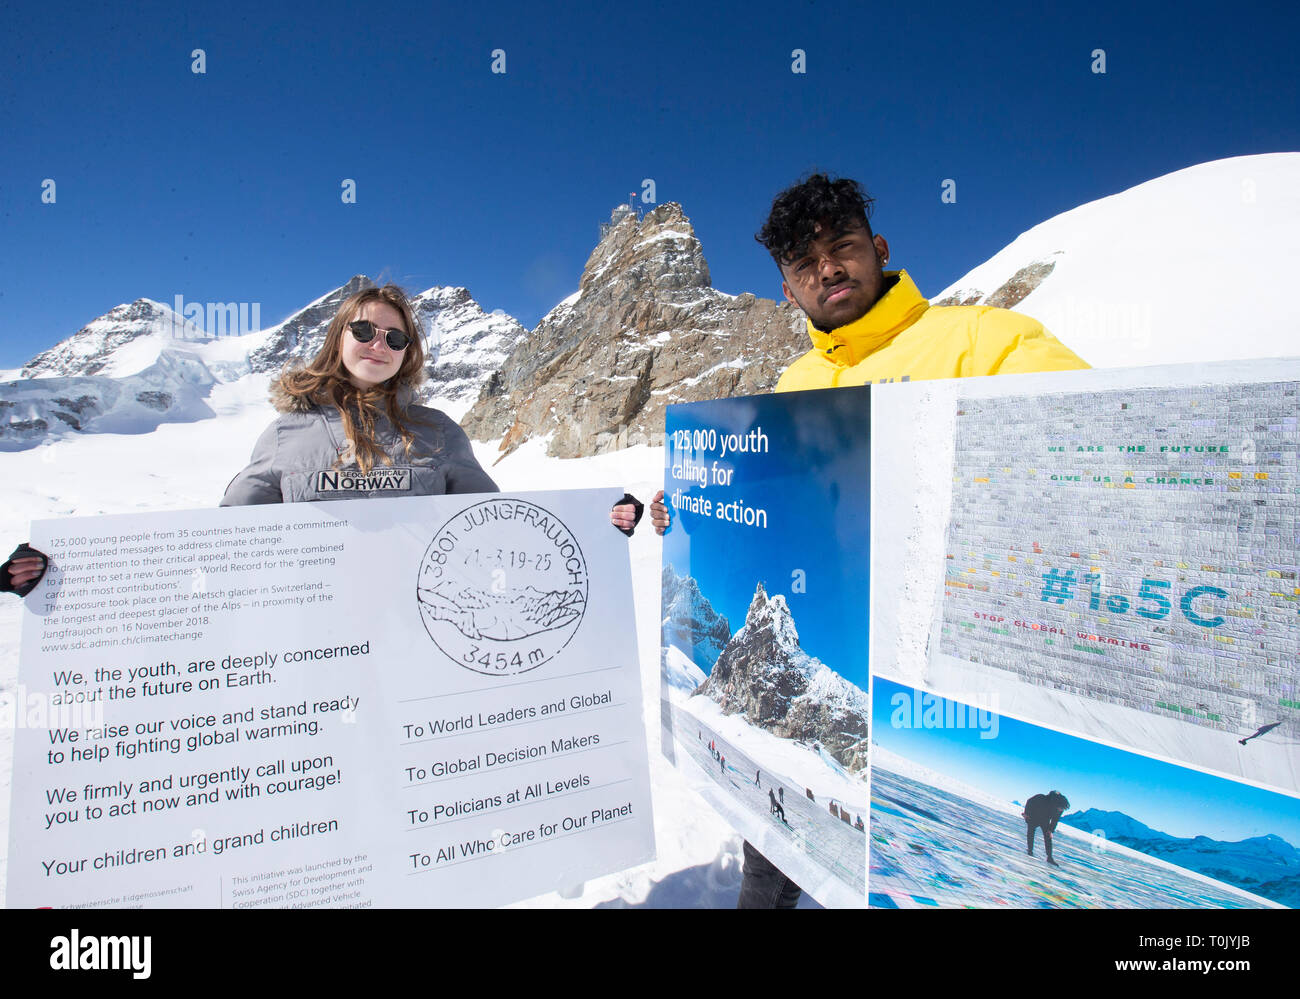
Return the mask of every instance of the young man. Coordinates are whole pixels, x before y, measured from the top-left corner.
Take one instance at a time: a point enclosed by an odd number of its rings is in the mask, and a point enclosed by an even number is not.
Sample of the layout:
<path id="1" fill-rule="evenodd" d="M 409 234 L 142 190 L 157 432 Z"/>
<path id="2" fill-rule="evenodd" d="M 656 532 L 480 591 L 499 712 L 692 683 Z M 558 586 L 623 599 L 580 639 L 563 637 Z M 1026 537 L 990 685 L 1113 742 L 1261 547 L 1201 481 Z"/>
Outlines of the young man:
<path id="1" fill-rule="evenodd" d="M 815 174 L 777 195 L 768 218 L 756 239 L 766 247 L 780 270 L 784 297 L 805 312 L 811 349 L 784 372 L 775 390 L 791 391 L 886 382 L 1077 369 L 1089 366 L 1029 316 L 987 306 L 931 307 L 905 271 L 885 271 L 890 249 L 884 237 L 872 232 L 868 217 L 871 201 L 856 181 Z M 802 894 L 799 888 L 747 842 L 738 908 L 794 908 Z M 651 518 L 661 535 L 671 520 L 660 493 L 651 505 Z"/>
<path id="2" fill-rule="evenodd" d="M 781 376 L 777 392 L 870 383 L 1087 368 L 1086 364 L 1029 316 L 988 306 L 930 307 L 905 271 L 884 271 L 890 252 L 884 236 L 873 234 L 868 221 L 869 200 L 855 181 L 817 174 L 779 194 L 757 239 L 767 247 L 781 271 L 785 298 L 805 311 L 812 348 Z"/>

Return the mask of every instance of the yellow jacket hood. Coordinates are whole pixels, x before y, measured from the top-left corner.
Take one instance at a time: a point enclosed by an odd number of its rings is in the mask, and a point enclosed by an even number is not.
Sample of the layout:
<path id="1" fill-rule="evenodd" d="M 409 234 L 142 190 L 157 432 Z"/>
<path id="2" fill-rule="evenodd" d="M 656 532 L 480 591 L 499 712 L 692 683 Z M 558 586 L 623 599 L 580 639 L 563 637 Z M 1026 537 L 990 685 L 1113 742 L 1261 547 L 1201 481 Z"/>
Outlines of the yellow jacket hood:
<path id="1" fill-rule="evenodd" d="M 825 333 L 807 320 L 807 328 L 814 350 L 827 355 L 836 354 L 836 364 L 855 365 L 879 349 L 918 320 L 930 306 L 905 271 L 885 272 L 886 281 L 896 279 L 889 289 L 866 314 L 852 323 Z"/>
<path id="2" fill-rule="evenodd" d="M 793 363 L 778 381 L 777 392 L 885 382 L 1078 369 L 1089 366 L 1030 317 L 1012 311 L 985 306 L 931 307 L 905 271 L 886 272 L 886 278 L 896 278 L 892 287 L 862 318 L 827 333 L 807 324 L 813 349 Z"/>

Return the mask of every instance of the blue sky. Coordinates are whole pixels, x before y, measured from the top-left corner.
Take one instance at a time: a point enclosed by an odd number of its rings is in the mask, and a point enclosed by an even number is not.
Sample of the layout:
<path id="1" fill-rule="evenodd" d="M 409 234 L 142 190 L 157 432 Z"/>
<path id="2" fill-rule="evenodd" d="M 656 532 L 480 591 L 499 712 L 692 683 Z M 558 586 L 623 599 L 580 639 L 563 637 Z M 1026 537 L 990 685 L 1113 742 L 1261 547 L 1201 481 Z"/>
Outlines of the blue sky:
<path id="1" fill-rule="evenodd" d="M 878 198 L 875 226 L 891 240 L 892 262 L 910 269 L 925 293 L 937 292 L 1031 226 L 1066 209 L 1191 164 L 1229 156 L 1300 148 L 1300 91 L 1293 65 L 1298 14 L 1277 4 L 1190 4 L 1142 12 L 1113 1 L 1063 11 L 1044 4 L 867 6 L 812 2 L 576 6 L 558 11 L 544 4 L 350 5 L 327 1 L 309 6 L 226 2 L 186 11 L 164 3 L 105 5 L 21 3 L 7 7 L 0 126 L 7 141 L 0 167 L 0 368 L 19 364 L 119 303 L 135 299 L 256 302 L 270 324 L 357 273 L 388 276 L 416 290 L 435 284 L 465 284 L 486 309 L 502 308 L 530 326 L 575 286 L 609 209 L 652 178 L 658 202 L 681 201 L 704 245 L 716 288 L 777 296 L 777 272 L 752 238 L 776 192 L 814 166 L 856 177 Z M 344 178 L 357 181 L 357 204 L 340 201 Z M 506 50 L 506 73 L 491 73 L 492 50 Z M 206 52 L 206 74 L 190 72 L 195 48 Z M 1106 74 L 1091 72 L 1096 48 L 1106 50 Z M 956 181 L 956 204 L 940 202 L 946 179 Z M 791 73 L 795 48 L 805 51 L 806 74 Z M 55 180 L 55 204 L 40 202 L 46 178 Z"/>
<path id="2" fill-rule="evenodd" d="M 1001 716 L 994 738 L 983 738 L 975 728 L 909 728 L 890 725 L 897 707 L 911 706 L 916 690 L 876 676 L 873 680 L 873 741 L 886 749 L 1008 801 L 1024 802 L 1031 795 L 1058 789 L 1071 801 L 1071 812 L 1095 809 L 1122 812 L 1154 829 L 1178 837 L 1208 836 L 1226 842 L 1268 834 L 1279 835 L 1294 846 L 1300 846 L 1300 799 L 1268 791 L 1074 737 Z M 906 694 L 907 701 L 893 701 L 898 693 Z"/>

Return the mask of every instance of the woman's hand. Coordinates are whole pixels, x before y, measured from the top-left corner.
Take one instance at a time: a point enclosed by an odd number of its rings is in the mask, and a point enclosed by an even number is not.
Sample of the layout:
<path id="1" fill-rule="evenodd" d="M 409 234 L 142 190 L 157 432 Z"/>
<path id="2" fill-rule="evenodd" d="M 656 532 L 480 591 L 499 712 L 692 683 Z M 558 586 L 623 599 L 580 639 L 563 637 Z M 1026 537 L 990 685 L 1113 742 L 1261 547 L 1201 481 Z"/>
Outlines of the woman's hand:
<path id="1" fill-rule="evenodd" d="M 10 585 L 15 589 L 30 581 L 37 579 L 42 575 L 46 564 L 43 558 L 33 556 L 16 559 L 9 564 Z"/>
<path id="2" fill-rule="evenodd" d="M 629 503 L 621 503 L 611 508 L 610 515 L 611 523 L 619 530 L 629 534 L 638 522 L 638 515 L 637 504 Z"/>
<path id="3" fill-rule="evenodd" d="M 32 590 L 43 575 L 47 567 L 48 560 L 44 554 L 25 544 L 21 544 L 0 568 L 0 591 L 13 592 L 23 597 Z"/>

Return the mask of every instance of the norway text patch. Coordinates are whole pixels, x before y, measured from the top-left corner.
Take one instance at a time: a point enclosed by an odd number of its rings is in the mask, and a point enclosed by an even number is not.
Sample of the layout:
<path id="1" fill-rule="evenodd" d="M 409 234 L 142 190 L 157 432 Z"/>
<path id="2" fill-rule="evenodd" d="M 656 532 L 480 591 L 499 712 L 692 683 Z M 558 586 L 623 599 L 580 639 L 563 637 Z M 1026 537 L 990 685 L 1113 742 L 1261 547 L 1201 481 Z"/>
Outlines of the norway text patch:
<path id="1" fill-rule="evenodd" d="M 407 491 L 411 490 L 412 472 L 411 467 L 382 467 L 373 469 L 369 474 L 363 474 L 358 469 L 322 470 L 315 474 L 315 488 L 319 493 L 336 492 Z"/>

